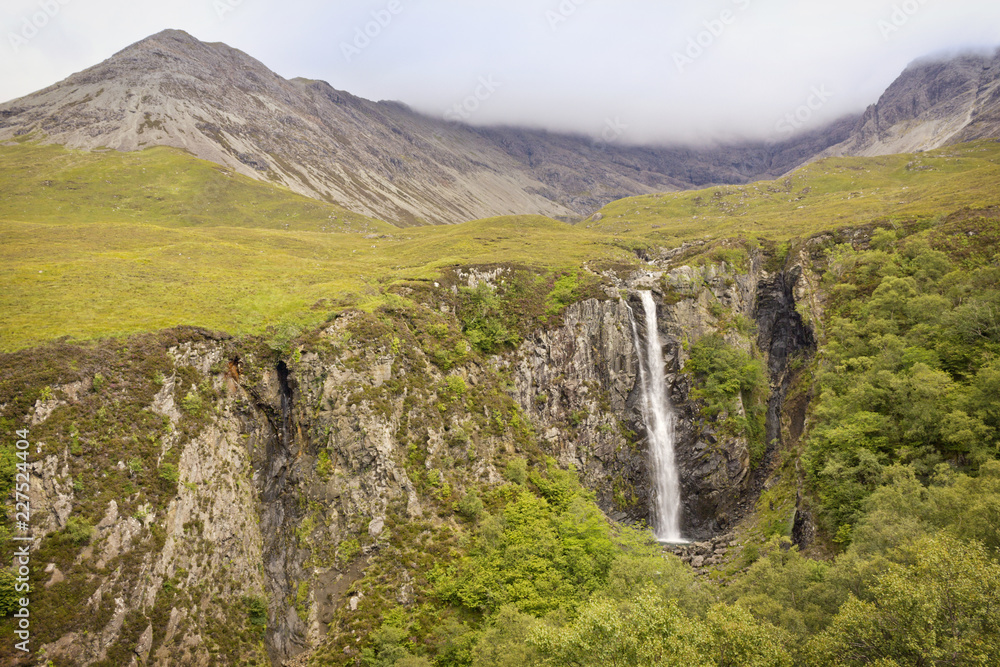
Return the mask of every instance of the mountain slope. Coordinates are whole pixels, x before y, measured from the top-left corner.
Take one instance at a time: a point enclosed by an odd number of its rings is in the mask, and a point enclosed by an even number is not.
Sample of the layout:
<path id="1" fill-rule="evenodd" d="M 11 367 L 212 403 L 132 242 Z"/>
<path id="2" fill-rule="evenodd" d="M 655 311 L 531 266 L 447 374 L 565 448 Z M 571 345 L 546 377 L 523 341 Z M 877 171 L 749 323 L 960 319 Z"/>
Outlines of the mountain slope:
<path id="1" fill-rule="evenodd" d="M 67 335 L 85 339 L 183 325 L 203 326 L 239 334 L 259 334 L 274 325 L 314 326 L 348 307 L 376 308 L 384 287 L 403 280 L 437 281 L 441 268 L 465 264 L 492 265 L 510 263 L 561 271 L 588 262 L 594 267 L 637 265 L 663 248 L 736 236 L 767 237 L 779 242 L 847 225 L 864 225 L 880 219 L 930 221 L 964 207 L 986 208 L 997 204 L 1000 145 L 990 140 L 918 155 L 871 158 L 833 158 L 813 164 L 780 181 L 629 198 L 611 203 L 589 222 L 575 225 L 529 216 L 486 219 L 453 226 L 426 226 L 401 230 L 236 174 L 173 149 L 158 148 L 132 153 L 70 151 L 57 146 L 0 146 L 0 282 L 6 288 L 0 296 L 0 352 Z"/>
<path id="2" fill-rule="evenodd" d="M 946 60 L 924 59 L 911 64 L 886 91 L 877 103 L 867 109 L 848 140 L 830 149 L 826 154 L 835 155 L 872 156 L 930 150 L 947 145 L 1000 136 L 1000 50 L 991 56 L 965 55 Z"/>
<path id="3" fill-rule="evenodd" d="M 103 147 L 129 151 L 157 145 L 173 146 L 255 178 L 282 184 L 301 194 L 337 203 L 361 213 L 404 224 L 453 222 L 504 214 L 538 214 L 565 219 L 584 217 L 610 201 L 625 196 L 777 176 L 847 136 L 848 124 L 772 145 L 759 144 L 698 149 L 682 148 L 641 148 L 598 144 L 585 137 L 511 128 L 479 129 L 418 114 L 399 103 L 371 102 L 337 90 L 324 82 L 281 78 L 258 61 L 223 44 L 206 44 L 181 31 L 168 30 L 136 43 L 103 62 L 32 95 L 0 105 L 0 141 L 36 132 L 51 142 L 88 150 Z"/>

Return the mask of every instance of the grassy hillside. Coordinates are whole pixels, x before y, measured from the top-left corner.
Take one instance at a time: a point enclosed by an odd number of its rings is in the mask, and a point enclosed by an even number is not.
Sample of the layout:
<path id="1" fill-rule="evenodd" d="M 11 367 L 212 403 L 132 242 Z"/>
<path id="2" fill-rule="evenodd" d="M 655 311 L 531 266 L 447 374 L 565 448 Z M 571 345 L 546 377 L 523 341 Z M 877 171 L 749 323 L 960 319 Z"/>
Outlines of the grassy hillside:
<path id="1" fill-rule="evenodd" d="M 263 637 L 288 615 L 316 625 L 323 638 L 308 664 L 425 666 L 670 664 L 745 665 L 991 664 L 1000 649 L 1000 566 L 997 562 L 1000 460 L 1000 268 L 998 142 L 981 142 L 920 155 L 819 161 L 782 181 L 621 200 L 577 227 L 537 216 L 493 218 L 448 227 L 398 228 L 235 175 L 175 150 L 81 153 L 28 143 L 0 146 L 0 309 L 0 389 L 0 421 L 8 436 L 25 423 L 52 466 L 40 478 L 66 500 L 67 520 L 42 536 L 32 572 L 34 638 L 101 637 L 121 599 L 149 585 L 149 602 L 134 602 L 101 665 L 129 664 L 148 626 L 153 650 L 194 665 L 182 632 L 197 632 L 206 664 L 268 664 Z M 565 307 L 614 284 L 590 273 L 645 265 L 640 255 L 703 239 L 679 261 L 721 260 L 746 270 L 749 247 L 767 247 L 768 269 L 782 270 L 786 250 L 811 273 L 814 304 L 800 301 L 799 316 L 816 318 L 817 355 L 791 358 L 783 426 L 799 408 L 804 426 L 767 459 L 763 394 L 776 389 L 754 344 L 733 348 L 731 328 L 751 342 L 756 326 L 700 286 L 690 294 L 665 288 L 662 299 L 705 303 L 707 336 L 679 342 L 703 423 L 738 424 L 765 473 L 755 509 L 725 542 L 729 560 L 697 570 L 666 554 L 647 534 L 608 520 L 565 457 L 560 447 L 611 433 L 622 439 L 616 458 L 642 448 L 601 382 L 585 381 L 574 404 L 555 392 L 580 380 L 575 354 L 592 346 L 557 337 L 528 350 L 563 374 L 541 383 L 523 358 L 496 356 L 559 320 Z M 285 507 L 273 548 L 302 559 L 301 570 L 240 538 L 241 523 Z M 448 266 L 520 264 L 495 286 L 453 291 L 460 278 Z M 10 438 L 0 445 L 0 494 L 11 502 L 20 460 Z M 183 324 L 265 336 L 221 340 L 200 329 L 177 329 L 88 343 L 53 341 L 65 335 L 85 339 L 159 330 Z M 13 637 L 14 574 L 0 567 L 0 631 Z M 801 508 L 818 534 L 808 558 L 788 541 Z M 0 552 L 12 553 L 13 511 L 0 518 Z M 264 559 L 288 578 L 267 588 Z M 795 242 L 826 230 L 862 226 L 812 242 Z M 165 568 L 153 583 L 146 565 L 162 555 Z M 169 629 L 176 612 L 187 615 L 180 635 Z M 105 557 L 110 536 L 133 530 Z M 78 656 L 63 655 L 50 664 L 78 665 Z M 517 377 L 526 381 L 525 404 L 517 399 Z M 13 664 L 15 649 L 7 642 L 0 658 Z M 290 480 L 280 495 L 262 491 Z M 42 517 L 56 512 L 31 500 Z M 113 499 L 117 520 L 104 521 Z"/>
<path id="2" fill-rule="evenodd" d="M 487 220 L 456 227 L 405 230 L 239 176 L 173 149 L 158 148 L 133 154 L 80 152 L 30 145 L 0 147 L 0 231 L 5 241 L 0 250 L 0 280 L 5 285 L 0 306 L 7 315 L 0 329 L 0 349 L 9 351 L 66 335 L 82 339 L 152 330 L 185 324 L 256 334 L 277 323 L 315 324 L 345 305 L 366 306 L 380 294 L 380 286 L 398 279 L 433 278 L 437 267 L 466 262 L 524 262 L 546 266 L 577 265 L 588 258 L 627 259 L 628 252 L 606 244 L 603 236 L 582 233 L 566 224 L 535 216 Z"/>
<path id="3" fill-rule="evenodd" d="M 784 179 L 741 186 L 721 186 L 703 190 L 635 197 L 612 202 L 584 225 L 593 230 L 641 236 L 668 244 L 696 238 L 716 238 L 741 235 L 765 237 L 780 241 L 840 227 L 863 224 L 876 220 L 895 221 L 931 219 L 964 207 L 980 208 L 997 203 L 1000 178 L 1000 142 L 982 141 L 914 155 L 898 155 L 870 158 L 827 158 L 803 167 Z"/>
<path id="4" fill-rule="evenodd" d="M 552 269 L 580 266 L 584 261 L 640 264 L 631 250 L 639 247 L 680 245 L 684 241 L 740 235 L 780 240 L 874 220 L 933 218 L 965 206 L 980 207 L 998 202 L 1000 143 L 982 142 L 914 156 L 828 159 L 808 166 L 784 181 L 624 199 L 603 209 L 600 221 L 573 226 L 536 216 L 494 218 L 456 226 L 401 229 L 243 177 L 174 149 L 155 148 L 137 153 L 82 152 L 24 142 L 0 147 L 0 232 L 3 236 L 0 307 L 6 315 L 0 330 L 0 350 L 13 350 L 66 335 L 83 339 L 153 330 L 176 325 L 198 325 L 240 333 L 257 333 L 283 321 L 308 326 L 349 305 L 367 307 L 380 300 L 383 286 L 399 280 L 435 278 L 439 267 L 458 264 L 514 262 Z"/>

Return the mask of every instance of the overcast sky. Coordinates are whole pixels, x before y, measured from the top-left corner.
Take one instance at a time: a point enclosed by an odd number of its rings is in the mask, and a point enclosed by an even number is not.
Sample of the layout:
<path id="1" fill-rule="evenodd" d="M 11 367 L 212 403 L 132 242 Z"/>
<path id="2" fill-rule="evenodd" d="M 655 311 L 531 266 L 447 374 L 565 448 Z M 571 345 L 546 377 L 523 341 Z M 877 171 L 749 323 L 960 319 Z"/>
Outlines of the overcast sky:
<path id="1" fill-rule="evenodd" d="M 245 51 L 287 79 L 298 76 L 326 80 L 335 87 L 371 99 L 396 99 L 427 113 L 459 117 L 476 124 L 508 123 L 567 130 L 629 142 L 781 137 L 793 128 L 808 129 L 872 103 L 913 59 L 942 51 L 1000 47 L 1000 1 L 988 0 L 720 0 L 683 2 L 668 0 L 344 0 L 334 3 L 310 0 L 4 0 L 0 9 L 0 101 L 28 94 L 99 62 L 135 41 L 166 28 L 182 28 L 203 41 L 221 41 Z"/>

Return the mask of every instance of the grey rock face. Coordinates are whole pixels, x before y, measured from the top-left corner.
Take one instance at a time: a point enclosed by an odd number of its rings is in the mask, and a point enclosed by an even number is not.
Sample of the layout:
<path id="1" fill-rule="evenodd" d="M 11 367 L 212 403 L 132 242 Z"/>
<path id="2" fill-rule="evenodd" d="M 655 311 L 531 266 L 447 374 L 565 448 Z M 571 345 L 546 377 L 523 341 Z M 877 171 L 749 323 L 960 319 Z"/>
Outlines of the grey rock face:
<path id="1" fill-rule="evenodd" d="M 284 184 L 297 193 L 343 205 L 351 210 L 402 224 L 455 222 L 508 214 L 540 214 L 558 218 L 582 218 L 620 197 L 720 183 L 738 183 L 779 175 L 847 136 L 839 126 L 776 144 L 743 144 L 704 149 L 599 145 L 585 137 L 511 128 L 476 128 L 420 114 L 397 102 L 372 102 L 335 89 L 325 82 L 302 79 L 285 80 L 245 53 L 221 44 L 206 44 L 181 31 L 167 30 L 134 44 L 105 61 L 38 92 L 0 106 L 0 141 L 35 132 L 52 142 L 83 149 L 107 147 L 128 152 L 154 146 L 173 146 L 252 178 Z"/>
<path id="2" fill-rule="evenodd" d="M 867 109 L 848 140 L 830 149 L 826 154 L 870 156 L 930 150 L 957 143 L 1000 136 L 1000 51 L 990 55 L 964 55 L 946 60 L 932 59 L 919 60 L 910 65 L 885 92 L 877 103 Z"/>

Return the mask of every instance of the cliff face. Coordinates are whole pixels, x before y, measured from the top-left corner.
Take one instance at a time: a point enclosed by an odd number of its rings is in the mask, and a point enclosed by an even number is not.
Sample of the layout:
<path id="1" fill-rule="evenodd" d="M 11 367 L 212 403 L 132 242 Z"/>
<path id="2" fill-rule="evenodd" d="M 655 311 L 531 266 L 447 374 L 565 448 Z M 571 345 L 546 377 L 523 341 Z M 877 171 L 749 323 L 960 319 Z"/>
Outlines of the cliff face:
<path id="1" fill-rule="evenodd" d="M 991 55 L 966 55 L 944 60 L 922 60 L 911 64 L 886 91 L 878 102 L 867 109 L 848 140 L 830 149 L 827 154 L 869 156 L 924 151 L 958 143 L 1000 136 L 1000 52 Z"/>
<path id="2" fill-rule="evenodd" d="M 424 286 L 409 295 L 415 304 L 379 314 L 347 313 L 290 347 L 282 339 L 266 344 L 185 330 L 143 343 L 144 366 L 115 366 L 104 354 L 70 346 L 60 348 L 61 363 L 27 416 L 46 453 L 34 466 L 35 531 L 50 546 L 76 530 L 69 515 L 87 511 L 100 516 L 83 551 L 37 551 L 48 567 L 37 583 L 44 591 L 38 605 L 72 602 L 71 618 L 40 631 L 45 656 L 79 666 L 109 659 L 121 664 L 279 664 L 325 639 L 329 624 L 343 623 L 365 606 L 362 578 L 374 568 L 405 605 L 426 585 L 427 568 L 412 551 L 415 533 L 448 536 L 459 500 L 502 482 L 510 460 L 554 458 L 562 467 L 573 466 L 612 519 L 641 523 L 649 517 L 652 490 L 631 317 L 644 329 L 636 290 L 654 291 L 669 388 L 677 413 L 677 455 L 683 484 L 683 535 L 702 539 L 731 529 L 753 506 L 781 440 L 782 409 L 789 356 L 811 346 L 811 335 L 794 306 L 812 292 L 800 268 L 768 274 L 757 256 L 741 271 L 723 262 L 673 268 L 668 254 L 646 273 L 604 277 L 606 296 L 567 305 L 556 326 L 536 330 L 514 351 L 486 357 L 471 354 L 454 313 L 457 286 Z M 686 366 L 693 343 L 720 330 L 730 346 L 768 358 L 771 391 L 766 455 L 752 466 L 749 443 L 705 415 Z M 142 416 L 143 427 L 117 436 L 125 445 L 101 471 L 97 456 L 107 408 Z M 455 274 L 460 284 L 504 283 L 511 269 Z M 725 326 L 738 316 L 757 323 L 757 333 Z"/>

